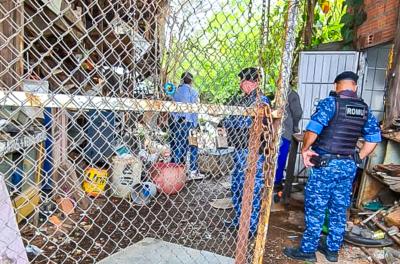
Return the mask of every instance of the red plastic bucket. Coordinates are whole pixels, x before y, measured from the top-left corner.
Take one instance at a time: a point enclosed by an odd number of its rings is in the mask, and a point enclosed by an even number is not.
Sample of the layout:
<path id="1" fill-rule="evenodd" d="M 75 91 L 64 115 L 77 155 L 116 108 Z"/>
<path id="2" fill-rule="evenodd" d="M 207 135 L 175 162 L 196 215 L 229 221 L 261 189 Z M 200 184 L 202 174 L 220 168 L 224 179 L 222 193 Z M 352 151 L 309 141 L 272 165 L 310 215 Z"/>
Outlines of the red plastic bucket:
<path id="1" fill-rule="evenodd" d="M 168 163 L 158 162 L 153 165 L 150 172 L 150 175 L 153 181 L 156 185 L 158 190 L 163 193 L 170 195 L 175 194 L 182 190 L 185 185 L 186 180 L 185 167 L 181 165 L 173 163 Z"/>

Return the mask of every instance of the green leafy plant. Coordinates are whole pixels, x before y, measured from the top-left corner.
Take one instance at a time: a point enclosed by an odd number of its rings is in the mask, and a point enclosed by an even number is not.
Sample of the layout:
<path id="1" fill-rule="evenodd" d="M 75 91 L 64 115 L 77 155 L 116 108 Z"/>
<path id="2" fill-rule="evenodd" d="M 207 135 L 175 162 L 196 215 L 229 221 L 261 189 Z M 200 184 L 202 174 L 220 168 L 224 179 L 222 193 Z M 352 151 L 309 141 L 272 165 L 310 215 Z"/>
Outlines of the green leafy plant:
<path id="1" fill-rule="evenodd" d="M 344 43 L 346 48 L 352 48 L 356 35 L 357 28 L 365 21 L 367 16 L 365 12 L 362 7 L 363 7 L 363 0 L 346 0 L 346 4 L 348 7 L 348 12 L 342 17 L 341 21 L 344 25 L 341 31 L 343 38 Z"/>
<path id="2" fill-rule="evenodd" d="M 315 8 L 313 32 L 311 47 L 314 47 L 324 43 L 329 43 L 339 41 L 343 39 L 342 29 L 344 25 L 342 20 L 345 15 L 346 17 L 347 10 L 345 0 L 333 0 L 329 1 L 319 1 L 319 3 Z M 324 4 L 328 2 L 330 7 L 328 10 L 324 9 Z"/>
<path id="3" fill-rule="evenodd" d="M 243 68 L 253 66 L 261 66 L 264 71 L 264 84 L 262 88 L 265 93 L 272 93 L 276 88 L 276 83 L 280 75 L 281 59 L 284 43 L 285 19 L 289 1 L 277 0 L 271 7 L 269 16 L 263 17 L 262 9 L 250 4 L 250 0 L 226 0 L 226 3 L 218 2 L 222 8 L 207 18 L 202 27 L 191 33 L 188 38 L 181 38 L 179 34 L 172 34 L 169 48 L 164 55 L 163 67 L 168 80 L 178 83 L 182 71 L 190 71 L 195 75 L 194 86 L 200 93 L 202 102 L 225 103 L 240 92 L 237 74 Z M 354 17 L 347 15 L 347 0 L 319 0 L 315 8 L 312 30 L 311 48 L 326 43 L 350 39 L 355 34 L 347 25 L 352 23 L 356 25 L 360 23 L 358 16 Z M 303 34 L 302 30 L 307 19 L 306 8 L 300 6 L 303 14 L 299 16 L 299 22 L 296 53 L 303 49 Z M 261 32 L 262 23 L 266 23 L 270 24 L 266 27 L 267 32 Z M 306 1 L 302 1 L 300 5 L 305 5 Z"/>
<path id="4" fill-rule="evenodd" d="M 266 23 L 268 19 L 262 16 L 262 10 L 255 7 L 249 10 L 250 0 L 228 0 L 224 3 L 220 3 L 224 8 L 207 18 L 207 22 L 202 29 L 192 33 L 190 37 L 182 41 L 176 37 L 172 39 L 172 45 L 168 51 L 170 55 L 164 66 L 176 65 L 174 69 L 167 71 L 168 79 L 178 83 L 180 75 L 183 71 L 191 71 L 195 75 L 194 82 L 195 88 L 200 91 L 202 102 L 225 103 L 240 92 L 238 74 L 242 68 L 254 66 L 262 66 L 265 74 L 265 91 L 274 90 L 276 81 L 279 75 L 281 57 L 284 40 L 283 35 L 284 23 L 287 6 L 287 1 L 279 0 L 271 9 L 269 20 L 268 42 L 262 47 L 260 46 L 262 37 L 266 38 L 266 32 L 262 35 L 261 31 L 262 23 Z"/>

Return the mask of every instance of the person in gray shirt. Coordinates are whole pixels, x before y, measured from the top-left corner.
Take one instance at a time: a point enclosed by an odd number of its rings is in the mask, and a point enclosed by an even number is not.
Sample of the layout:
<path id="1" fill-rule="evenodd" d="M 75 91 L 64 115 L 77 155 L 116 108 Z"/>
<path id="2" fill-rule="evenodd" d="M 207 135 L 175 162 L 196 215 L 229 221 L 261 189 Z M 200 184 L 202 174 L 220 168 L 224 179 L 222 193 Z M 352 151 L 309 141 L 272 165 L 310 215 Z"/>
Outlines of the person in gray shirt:
<path id="1" fill-rule="evenodd" d="M 292 135 L 299 132 L 299 122 L 302 116 L 303 111 L 301 105 L 299 96 L 297 92 L 291 89 L 288 95 L 288 99 L 287 104 L 285 108 L 285 118 L 283 122 L 283 133 L 281 139 L 278 160 L 275 182 L 275 187 L 281 186 L 284 177 L 283 173 L 286 166 L 287 159 L 291 143 Z"/>

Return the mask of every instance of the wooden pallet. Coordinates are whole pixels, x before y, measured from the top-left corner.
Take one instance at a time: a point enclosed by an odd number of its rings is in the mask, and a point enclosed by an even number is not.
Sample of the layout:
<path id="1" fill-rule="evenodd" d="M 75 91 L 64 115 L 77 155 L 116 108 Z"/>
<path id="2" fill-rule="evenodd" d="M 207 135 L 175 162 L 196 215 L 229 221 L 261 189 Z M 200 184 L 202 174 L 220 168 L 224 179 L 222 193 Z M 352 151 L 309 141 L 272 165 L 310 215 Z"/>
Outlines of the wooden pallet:
<path id="1" fill-rule="evenodd" d="M 379 164 L 374 167 L 374 169 L 375 171 L 380 172 L 384 172 L 390 176 L 395 177 L 400 177 L 400 165 L 392 164 Z"/>

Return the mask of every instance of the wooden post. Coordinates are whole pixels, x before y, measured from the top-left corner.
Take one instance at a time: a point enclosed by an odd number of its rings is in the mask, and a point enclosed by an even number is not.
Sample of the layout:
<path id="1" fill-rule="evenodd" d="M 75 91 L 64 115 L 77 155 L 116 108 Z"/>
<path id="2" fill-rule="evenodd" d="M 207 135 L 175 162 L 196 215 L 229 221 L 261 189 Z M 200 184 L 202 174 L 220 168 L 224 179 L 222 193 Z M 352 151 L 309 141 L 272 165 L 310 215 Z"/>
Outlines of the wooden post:
<path id="1" fill-rule="evenodd" d="M 249 147 L 249 153 L 247 159 L 247 169 L 244 183 L 243 188 L 243 192 L 241 208 L 240 223 L 237 239 L 235 262 L 237 264 L 243 264 L 247 262 L 246 257 L 247 253 L 249 236 L 250 224 L 250 220 L 252 209 L 253 198 L 254 192 L 255 176 L 257 168 L 257 164 L 259 153 L 259 149 L 261 145 L 262 121 L 262 116 L 256 115 L 254 119 L 254 122 L 250 132 Z"/>
<path id="2" fill-rule="evenodd" d="M 266 164 L 264 171 L 265 187 L 266 185 L 263 195 L 260 216 L 258 227 L 253 263 L 256 264 L 262 264 L 267 239 L 267 235 L 270 216 L 273 192 L 273 185 L 275 176 L 281 131 L 283 118 L 278 118 L 274 123 L 274 131 L 278 132 L 273 133 L 272 142 L 274 145 L 274 149 L 273 153 L 267 153 L 273 156 L 271 160 L 275 161 L 271 164 Z M 287 102 L 287 95 L 289 92 L 290 86 L 289 82 L 291 74 L 294 50 L 295 50 L 295 32 L 297 23 L 299 3 L 299 0 L 290 0 L 289 3 L 288 13 L 286 27 L 286 39 L 282 57 L 281 72 L 278 85 L 279 89 L 276 94 L 277 108 L 278 111 L 283 112 Z"/>
<path id="3" fill-rule="evenodd" d="M 394 44 L 392 50 L 392 59 L 393 57 L 392 63 L 389 67 L 387 78 L 388 88 L 388 95 L 385 104 L 385 113 L 384 128 L 389 129 L 392 125 L 394 120 L 400 117 L 400 99 L 399 101 L 400 95 L 400 7 L 398 13 L 397 31 L 396 29 Z"/>
<path id="4" fill-rule="evenodd" d="M 0 40 L 0 86 L 10 91 L 13 90 L 21 90 L 22 82 L 22 78 L 24 71 L 23 60 L 24 38 L 24 31 L 23 26 L 24 22 L 24 8 L 22 0 L 5 0 L 0 2 L 0 31 L 1 35 Z"/>
<path id="5" fill-rule="evenodd" d="M 311 45 L 312 40 L 312 36 L 314 20 L 314 12 L 317 1 L 315 0 L 308 0 L 306 1 L 307 13 L 307 18 L 305 27 L 303 32 L 304 34 L 304 44 L 307 48 L 308 47 Z"/>
<path id="6" fill-rule="evenodd" d="M 156 61 L 160 62 L 157 67 L 159 74 L 158 85 L 155 85 L 155 98 L 161 98 L 164 94 L 161 87 L 167 82 L 167 77 L 166 70 L 163 66 L 161 62 L 162 62 L 162 56 L 163 56 L 162 52 L 166 46 L 166 21 L 168 16 L 170 12 L 170 7 L 168 1 L 164 2 L 160 1 L 159 6 L 159 12 L 156 18 L 156 35 L 155 33 L 157 44 L 157 52 Z"/>
<path id="7" fill-rule="evenodd" d="M 62 164 L 68 161 L 68 146 L 67 127 L 68 119 L 67 114 L 65 109 L 53 109 L 53 125 L 52 129 L 53 129 L 52 133 L 54 138 L 53 151 L 54 171 Z"/>

